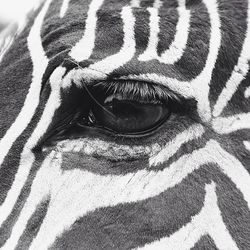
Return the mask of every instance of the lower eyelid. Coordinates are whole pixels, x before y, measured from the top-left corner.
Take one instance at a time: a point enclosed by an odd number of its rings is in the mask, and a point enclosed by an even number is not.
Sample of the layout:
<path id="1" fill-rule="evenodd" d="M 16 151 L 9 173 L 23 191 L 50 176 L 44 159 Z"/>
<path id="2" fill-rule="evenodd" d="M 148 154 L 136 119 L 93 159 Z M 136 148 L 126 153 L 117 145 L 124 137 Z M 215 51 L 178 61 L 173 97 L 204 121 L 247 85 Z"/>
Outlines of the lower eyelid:
<path id="1" fill-rule="evenodd" d="M 102 157 L 112 161 L 116 161 L 129 159 L 133 158 L 134 159 L 144 157 L 150 157 L 155 154 L 159 152 L 162 148 L 157 142 L 151 145 L 143 146 L 137 146 L 119 145 L 115 143 L 107 142 L 103 141 L 99 139 L 81 138 L 82 139 L 71 140 L 67 140 L 59 142 L 54 149 L 58 152 L 65 153 L 75 153 L 100 157 Z"/>

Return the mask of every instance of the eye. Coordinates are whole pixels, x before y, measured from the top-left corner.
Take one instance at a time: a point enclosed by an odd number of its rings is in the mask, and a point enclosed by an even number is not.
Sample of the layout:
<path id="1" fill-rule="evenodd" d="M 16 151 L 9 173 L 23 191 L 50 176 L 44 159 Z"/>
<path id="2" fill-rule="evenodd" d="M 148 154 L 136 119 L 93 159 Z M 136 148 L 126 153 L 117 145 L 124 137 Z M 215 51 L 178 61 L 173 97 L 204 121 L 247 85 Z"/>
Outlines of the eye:
<path id="1" fill-rule="evenodd" d="M 90 86 L 85 86 L 81 89 L 73 85 L 70 90 L 67 90 L 62 97 L 62 105 L 58 111 L 48 132 L 43 139 L 48 142 L 55 140 L 61 140 L 70 137 L 81 137 L 86 130 L 96 132 L 91 128 L 96 128 L 108 131 L 117 135 L 130 136 L 134 136 L 138 135 L 142 136 L 154 131 L 168 120 L 172 114 L 179 113 L 179 108 L 182 100 L 163 86 L 154 85 L 140 82 L 133 82 L 129 81 L 125 82 L 115 81 L 110 82 L 100 82 Z M 181 111 L 184 105 L 181 105 Z"/>
<path id="2" fill-rule="evenodd" d="M 128 135 L 142 135 L 151 132 L 160 126 L 170 117 L 173 105 L 177 101 L 177 97 L 163 86 L 148 84 L 143 82 L 119 81 L 103 82 L 88 87 L 84 86 L 85 90 L 88 92 L 91 102 L 89 112 L 83 116 L 78 121 L 77 125 L 81 127 L 97 127 L 117 134 Z"/>
<path id="3" fill-rule="evenodd" d="M 133 98 L 128 99 L 124 99 L 120 96 L 115 95 L 111 95 L 106 98 L 101 105 L 93 105 L 92 112 L 90 118 L 96 125 L 105 129 L 111 130 L 118 133 L 125 134 L 140 134 L 148 132 L 155 129 L 163 123 L 170 115 L 170 111 L 169 107 L 165 104 L 160 102 L 145 102 L 137 100 L 133 100 Z"/>

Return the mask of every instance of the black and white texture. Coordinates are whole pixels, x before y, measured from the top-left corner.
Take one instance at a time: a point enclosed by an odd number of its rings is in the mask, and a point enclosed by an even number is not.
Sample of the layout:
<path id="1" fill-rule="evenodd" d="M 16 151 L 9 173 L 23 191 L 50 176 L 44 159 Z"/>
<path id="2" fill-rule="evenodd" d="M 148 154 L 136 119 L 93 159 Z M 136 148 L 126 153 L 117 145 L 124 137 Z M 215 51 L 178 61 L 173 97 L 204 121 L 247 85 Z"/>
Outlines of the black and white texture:
<path id="1" fill-rule="evenodd" d="M 84 0 L 47 0 L 33 10 L 21 25 L 4 30 L 0 38 L 0 237 L 0 248 L 5 250 L 18 249 L 164 249 L 173 250 L 200 249 L 245 250 L 250 249 L 250 73 L 250 0 L 244 0 Z M 92 85 L 97 82 L 114 81 L 138 81 L 167 88 L 182 100 L 183 112 L 177 112 L 150 136 L 124 139 L 101 131 L 84 132 L 80 138 L 66 138 L 49 148 L 42 144 L 46 137 L 67 112 L 71 113 L 75 111 L 74 101 L 85 84 Z M 39 144 L 43 150 L 34 150 Z"/>

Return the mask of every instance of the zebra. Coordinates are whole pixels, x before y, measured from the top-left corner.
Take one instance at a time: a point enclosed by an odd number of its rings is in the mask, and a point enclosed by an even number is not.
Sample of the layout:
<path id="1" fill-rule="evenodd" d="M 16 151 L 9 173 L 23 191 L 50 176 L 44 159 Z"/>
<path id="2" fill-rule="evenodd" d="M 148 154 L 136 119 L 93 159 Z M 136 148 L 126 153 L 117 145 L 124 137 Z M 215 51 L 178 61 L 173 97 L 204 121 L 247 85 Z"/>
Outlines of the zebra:
<path id="1" fill-rule="evenodd" d="M 23 20 L 4 29 L 0 35 L 0 243 L 2 250 L 21 249 L 159 249 L 175 250 L 196 249 L 250 250 L 250 85 L 249 81 L 250 41 L 250 0 L 122 0 L 41 0 Z"/>

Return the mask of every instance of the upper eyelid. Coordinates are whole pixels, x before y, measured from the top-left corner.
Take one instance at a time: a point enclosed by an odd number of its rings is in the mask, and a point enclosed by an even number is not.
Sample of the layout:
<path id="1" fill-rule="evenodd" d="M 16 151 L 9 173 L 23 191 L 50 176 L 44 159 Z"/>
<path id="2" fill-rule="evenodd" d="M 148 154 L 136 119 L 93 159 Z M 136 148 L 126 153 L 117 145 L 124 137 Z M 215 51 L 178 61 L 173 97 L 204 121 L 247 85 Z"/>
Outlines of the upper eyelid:
<path id="1" fill-rule="evenodd" d="M 179 82 L 177 79 L 167 78 L 163 76 L 158 76 L 153 74 L 153 76 L 149 77 L 147 75 L 129 75 L 125 76 L 113 77 L 102 72 L 97 70 L 90 68 L 75 68 L 69 71 L 63 80 L 63 88 L 68 89 L 71 85 L 73 81 L 78 88 L 83 88 L 83 84 L 87 84 L 89 86 L 93 85 L 96 83 L 107 81 L 106 82 L 110 81 L 109 78 L 113 81 L 139 81 L 148 84 L 154 84 L 165 88 L 169 90 L 169 93 L 172 93 L 177 99 L 186 100 L 195 99 L 195 95 L 193 87 L 187 82 Z"/>
<path id="2" fill-rule="evenodd" d="M 189 100 L 190 99 L 194 99 L 195 97 L 195 90 L 192 85 L 188 82 L 184 81 L 180 81 L 177 79 L 173 78 L 169 78 L 162 75 L 152 74 L 141 74 L 137 75 L 130 75 L 123 77 L 123 76 L 118 79 L 125 80 L 129 80 L 140 81 L 151 84 L 154 84 L 158 86 L 162 86 L 166 88 L 172 93 L 173 93 L 181 99 L 183 100 L 185 99 Z"/>
<path id="3" fill-rule="evenodd" d="M 70 70 L 63 80 L 63 88 L 66 89 L 70 87 L 73 82 L 76 86 L 82 89 L 84 86 L 82 85 L 92 86 L 99 83 L 104 82 L 119 81 L 139 82 L 144 83 L 150 85 L 158 86 L 160 88 L 164 89 L 165 97 L 173 99 L 177 101 L 185 102 L 185 100 L 189 101 L 190 99 L 194 99 L 194 91 L 192 87 L 188 84 L 184 82 L 181 85 L 178 80 L 174 79 L 170 79 L 163 77 L 163 79 L 154 77 L 153 81 L 146 76 L 142 75 L 132 75 L 115 77 L 109 76 L 100 71 L 97 71 L 90 68 L 75 68 Z"/>

